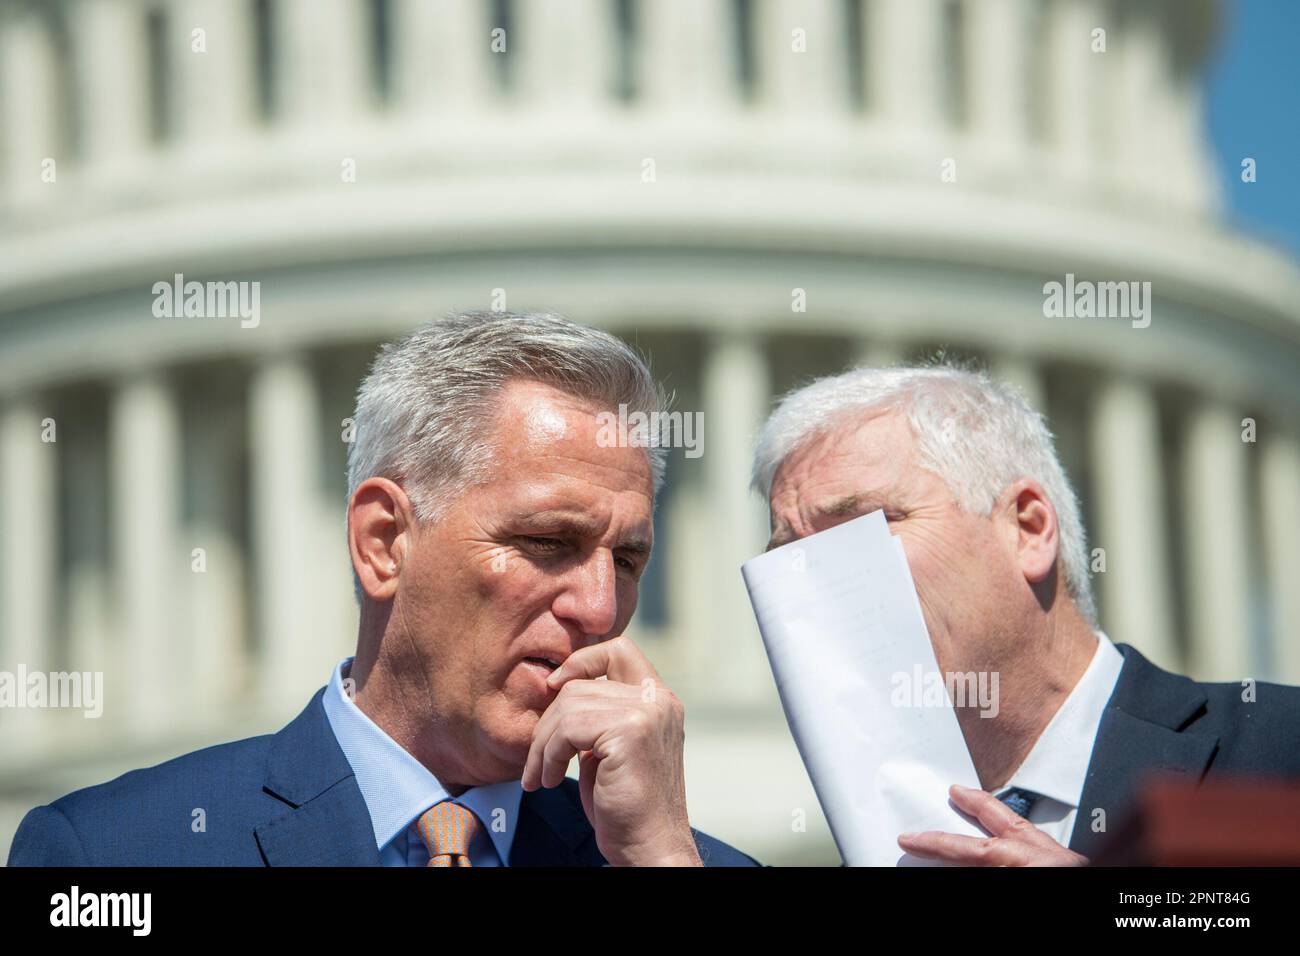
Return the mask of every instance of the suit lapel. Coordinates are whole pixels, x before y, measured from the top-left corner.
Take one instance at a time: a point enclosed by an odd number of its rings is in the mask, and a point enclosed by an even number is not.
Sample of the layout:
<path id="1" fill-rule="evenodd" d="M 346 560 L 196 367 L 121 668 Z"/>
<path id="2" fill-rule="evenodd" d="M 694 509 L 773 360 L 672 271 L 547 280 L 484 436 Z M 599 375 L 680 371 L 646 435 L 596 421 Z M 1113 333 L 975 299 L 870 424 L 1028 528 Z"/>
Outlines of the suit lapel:
<path id="1" fill-rule="evenodd" d="M 1086 856 L 1093 856 L 1107 836 L 1119 824 L 1137 788 L 1150 773 L 1180 775 L 1199 782 L 1217 748 L 1218 736 L 1194 733 L 1191 728 L 1204 709 L 1207 698 L 1193 680 L 1157 669 L 1131 646 L 1119 644 L 1126 660 L 1098 730 L 1069 847 Z M 1104 820 L 1105 830 L 1095 832 L 1094 822 Z"/>
<path id="2" fill-rule="evenodd" d="M 350 765 L 338 744 L 324 711 L 322 688 L 298 717 L 274 736 L 268 755 L 263 790 L 284 802 L 288 808 L 254 828 L 256 839 L 269 866 L 379 866 L 380 862 L 368 811 Z M 523 794 L 509 862 L 511 866 L 589 866 L 603 863 L 584 812 L 563 786 Z"/>
<path id="3" fill-rule="evenodd" d="M 254 832 L 264 857 L 270 866 L 378 866 L 380 862 L 368 811 L 346 758 L 338 744 L 323 709 L 323 689 L 317 692 L 302 713 L 273 738 L 268 755 L 264 791 L 283 801 L 290 808 L 256 827 Z"/>

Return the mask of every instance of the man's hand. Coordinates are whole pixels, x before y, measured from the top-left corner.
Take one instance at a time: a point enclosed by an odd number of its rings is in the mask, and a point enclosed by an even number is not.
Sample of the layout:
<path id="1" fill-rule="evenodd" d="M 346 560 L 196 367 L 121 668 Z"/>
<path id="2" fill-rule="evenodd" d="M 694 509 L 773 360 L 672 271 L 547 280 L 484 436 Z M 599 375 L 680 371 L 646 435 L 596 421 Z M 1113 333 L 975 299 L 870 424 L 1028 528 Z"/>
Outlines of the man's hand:
<path id="1" fill-rule="evenodd" d="M 618 637 L 574 652 L 550 676 L 547 683 L 560 692 L 538 721 L 522 777 L 524 790 L 560 785 L 573 756 L 579 755 L 579 787 L 584 810 L 594 829 L 600 852 L 613 865 L 702 865 L 690 828 L 686 808 L 683 761 L 684 709 L 677 697 L 666 687 L 642 652 L 626 637 Z"/>
<path id="2" fill-rule="evenodd" d="M 950 789 L 950 798 L 956 807 L 976 819 L 992 836 L 981 838 L 933 831 L 899 835 L 899 846 L 915 856 L 957 864 L 977 866 L 1083 866 L 1089 863 L 1087 858 L 1064 847 L 992 795 L 982 790 L 953 785 Z"/>

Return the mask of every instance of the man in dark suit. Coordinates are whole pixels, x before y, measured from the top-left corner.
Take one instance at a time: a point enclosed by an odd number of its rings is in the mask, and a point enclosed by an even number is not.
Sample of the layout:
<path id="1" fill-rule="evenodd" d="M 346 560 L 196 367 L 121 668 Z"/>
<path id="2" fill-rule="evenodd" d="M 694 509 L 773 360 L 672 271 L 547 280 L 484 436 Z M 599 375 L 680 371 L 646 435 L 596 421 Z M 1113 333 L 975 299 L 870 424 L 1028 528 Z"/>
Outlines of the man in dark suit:
<path id="1" fill-rule="evenodd" d="M 382 865 L 367 806 L 352 769 L 332 733 L 322 705 L 323 690 L 316 693 L 301 714 L 279 732 L 208 748 L 68 795 L 27 814 L 11 847 L 9 865 L 214 866 L 377 866 Z M 576 782 L 567 778 L 559 788 L 533 790 L 520 801 L 508 861 L 511 866 L 598 866 L 606 863 L 582 807 Z M 748 856 L 707 835 L 692 830 L 700 857 L 706 865 L 755 865 Z"/>
<path id="2" fill-rule="evenodd" d="M 1120 644 L 1125 660 L 1114 692 L 1109 701 L 1094 744 L 1081 801 L 1083 807 L 1103 810 L 1113 821 L 1118 819 L 1141 783 L 1155 773 L 1196 781 L 1231 776 L 1300 778 L 1300 688 L 1261 682 L 1203 683 L 1159 669 L 1131 647 Z M 1068 846 L 1086 857 L 1092 857 L 1105 841 L 1105 831 L 1079 817 Z"/>
<path id="3" fill-rule="evenodd" d="M 772 548 L 880 509 L 904 547 L 940 672 L 996 689 L 997 701 L 954 700 L 956 715 L 983 789 L 952 787 L 950 801 L 988 830 L 988 838 L 933 832 L 899 835 L 898 844 L 913 855 L 969 865 L 1082 865 L 1121 820 L 1139 783 L 1158 772 L 1194 780 L 1225 775 L 1300 775 L 1300 689 L 1270 684 L 1202 684 L 1160 670 L 1124 643 L 1117 646 L 1097 626 L 1079 504 L 1062 468 L 1045 422 L 1014 389 L 968 369 L 940 366 L 919 368 L 861 368 L 816 381 L 785 397 L 763 428 L 755 455 L 753 485 L 769 499 Z"/>
<path id="4" fill-rule="evenodd" d="M 630 409 L 656 421 L 663 397 L 640 358 L 615 337 L 545 314 L 464 313 L 424 327 L 381 351 L 359 392 L 350 462 L 347 536 L 361 611 L 356 655 L 341 661 L 298 718 L 276 734 L 216 746 L 74 793 L 28 813 L 13 841 L 10 865 L 756 865 L 751 858 L 691 828 L 685 802 L 682 706 L 640 650 L 622 634 L 636 607 L 638 583 L 652 549 L 652 502 L 662 479 L 664 450 L 651 435 L 610 430 Z M 579 761 L 578 781 L 564 776 L 573 757 Z M 285 560 L 295 560 L 295 541 L 285 541 Z"/>

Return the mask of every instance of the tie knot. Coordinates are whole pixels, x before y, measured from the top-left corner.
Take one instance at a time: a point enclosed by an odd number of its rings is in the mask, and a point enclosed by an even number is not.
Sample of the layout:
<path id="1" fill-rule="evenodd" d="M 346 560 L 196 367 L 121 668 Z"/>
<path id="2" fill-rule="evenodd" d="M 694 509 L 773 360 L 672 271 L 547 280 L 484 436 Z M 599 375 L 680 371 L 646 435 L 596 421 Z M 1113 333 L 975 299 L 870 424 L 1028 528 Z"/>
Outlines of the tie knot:
<path id="1" fill-rule="evenodd" d="M 1037 793 L 1019 788 L 1011 788 L 998 795 L 999 799 L 1021 817 L 1027 818 L 1033 806 L 1041 796 Z"/>
<path id="2" fill-rule="evenodd" d="M 428 866 L 469 866 L 469 847 L 480 825 L 478 818 L 471 810 L 450 800 L 446 800 L 437 804 L 424 813 L 418 821 L 418 829 L 428 849 L 430 857 Z"/>

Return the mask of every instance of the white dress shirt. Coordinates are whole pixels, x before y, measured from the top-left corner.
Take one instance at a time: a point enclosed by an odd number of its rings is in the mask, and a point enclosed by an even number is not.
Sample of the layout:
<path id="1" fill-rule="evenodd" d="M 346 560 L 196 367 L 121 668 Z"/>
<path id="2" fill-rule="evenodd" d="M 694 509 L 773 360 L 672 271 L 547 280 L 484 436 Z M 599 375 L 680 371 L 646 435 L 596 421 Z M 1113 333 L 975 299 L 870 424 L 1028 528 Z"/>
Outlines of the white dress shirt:
<path id="1" fill-rule="evenodd" d="M 1077 815 L 1095 740 L 1103 714 L 1114 689 L 1124 662 L 1123 656 L 1103 632 L 1097 630 L 1098 644 L 1089 666 L 1047 725 L 1022 763 L 999 793 L 1011 788 L 1021 788 L 1041 795 L 1031 809 L 1027 819 L 1064 846 L 1068 846 Z"/>
<path id="2" fill-rule="evenodd" d="M 345 692 L 343 682 L 354 658 L 348 657 L 336 665 L 323 696 L 324 709 L 333 732 L 351 766 L 371 819 L 382 866 L 425 866 L 430 854 L 414 823 L 426 810 L 451 796 L 443 785 L 429 770 L 369 718 Z M 453 799 L 473 811 L 482 824 L 470 844 L 469 858 L 473 866 L 500 866 L 508 864 L 522 796 L 519 780 L 471 788 Z"/>

